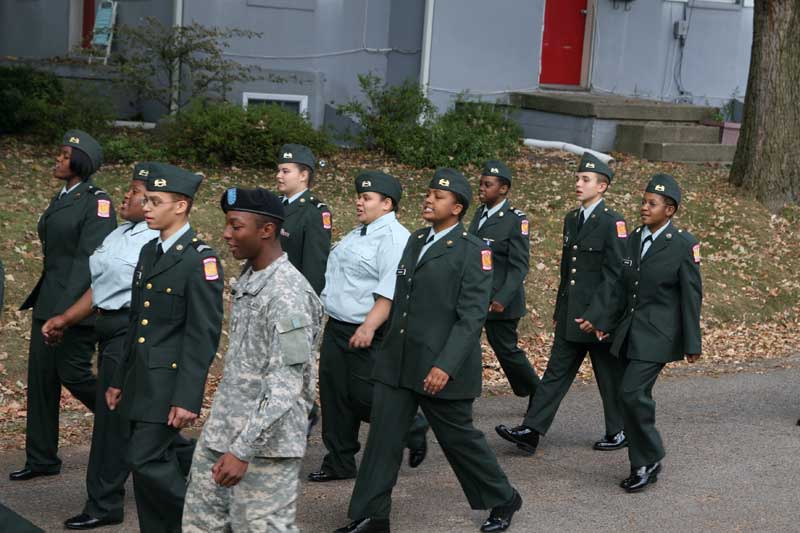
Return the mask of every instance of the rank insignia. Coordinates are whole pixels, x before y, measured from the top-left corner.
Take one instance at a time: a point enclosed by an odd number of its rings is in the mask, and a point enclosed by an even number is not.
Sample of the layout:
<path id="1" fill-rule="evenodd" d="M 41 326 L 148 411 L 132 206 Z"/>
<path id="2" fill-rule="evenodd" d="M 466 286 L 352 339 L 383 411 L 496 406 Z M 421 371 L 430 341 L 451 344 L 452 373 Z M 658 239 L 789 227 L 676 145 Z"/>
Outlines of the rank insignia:
<path id="1" fill-rule="evenodd" d="M 216 259 L 215 257 L 211 257 L 203 259 L 203 267 L 205 280 L 209 281 L 213 281 L 219 279 L 219 272 Z"/>
<path id="2" fill-rule="evenodd" d="M 654 186 L 655 190 L 659 192 L 663 192 L 666 190 L 664 185 L 660 184 L 658 184 Z"/>
<path id="3" fill-rule="evenodd" d="M 361 186 L 365 188 L 367 187 L 371 187 L 372 185 L 371 181 L 367 180 L 363 180 L 365 181 L 362 181 Z"/>
<path id="4" fill-rule="evenodd" d="M 443 178 L 438 181 L 438 184 L 441 186 L 449 187 L 450 185 L 450 181 L 446 179 Z"/>
<path id="5" fill-rule="evenodd" d="M 153 185 L 156 187 L 160 187 L 158 188 L 164 187 L 168 184 L 167 183 L 166 179 L 160 178 L 155 180 L 154 179 Z"/>
<path id="6" fill-rule="evenodd" d="M 144 177 L 148 177 L 149 175 L 149 170 L 145 169 L 141 169 L 140 171 L 139 169 L 138 175 Z"/>
<path id="7" fill-rule="evenodd" d="M 284 152 L 283 154 L 283 158 L 286 159 L 291 159 L 293 158 L 293 154 L 290 152 Z"/>
<path id="8" fill-rule="evenodd" d="M 494 174 L 498 174 L 500 173 L 498 168 L 494 167 L 493 166 L 490 170 L 491 173 Z"/>
<path id="9" fill-rule="evenodd" d="M 520 224 L 521 224 L 521 233 L 524 237 L 529 235 L 529 222 L 527 219 L 523 219 Z"/>
<path id="10" fill-rule="evenodd" d="M 326 211 L 322 213 L 322 218 L 323 228 L 329 230 L 332 228 L 332 224 L 331 213 Z"/>
<path id="11" fill-rule="evenodd" d="M 626 224 L 624 220 L 620 220 L 616 222 L 616 229 L 617 237 L 620 238 L 625 238 L 628 236 L 627 231 Z"/>
<path id="12" fill-rule="evenodd" d="M 692 247 L 692 254 L 694 262 L 698 264 L 702 261 L 701 260 L 700 243 L 696 244 Z"/>
<path id="13" fill-rule="evenodd" d="M 290 233 L 283 228 L 281 228 L 280 233 L 282 237 L 284 237 L 288 238 L 290 235 Z"/>
<path id="14" fill-rule="evenodd" d="M 592 162 L 587 162 L 586 164 L 585 162 L 585 167 L 588 168 L 592 169 L 596 168 L 596 165 Z"/>
<path id="15" fill-rule="evenodd" d="M 492 254 L 490 250 L 481 250 L 481 264 L 482 270 L 487 271 L 492 271 Z"/>
<path id="16" fill-rule="evenodd" d="M 101 218 L 110 218 L 110 209 L 111 205 L 110 200 L 104 199 L 97 199 L 97 216 Z"/>
<path id="17" fill-rule="evenodd" d="M 78 144 L 80 144 L 80 138 L 73 136 L 72 135 L 69 139 L 69 143 Z"/>

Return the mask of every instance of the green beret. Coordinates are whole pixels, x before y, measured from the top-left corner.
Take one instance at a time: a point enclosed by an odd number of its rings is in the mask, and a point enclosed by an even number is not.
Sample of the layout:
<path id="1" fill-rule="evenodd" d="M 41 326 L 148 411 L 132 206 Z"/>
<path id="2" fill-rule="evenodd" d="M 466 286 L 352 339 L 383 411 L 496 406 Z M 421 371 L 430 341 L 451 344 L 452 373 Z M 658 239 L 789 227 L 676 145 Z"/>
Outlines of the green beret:
<path id="1" fill-rule="evenodd" d="M 454 169 L 446 167 L 437 169 L 429 185 L 429 188 L 449 191 L 461 195 L 465 201 L 464 210 L 467 211 L 472 195 L 472 191 L 466 178 L 461 173 Z"/>
<path id="2" fill-rule="evenodd" d="M 151 163 L 147 162 L 142 162 L 135 165 L 133 171 L 132 180 L 138 180 L 147 182 L 149 178 L 150 171 L 150 167 Z"/>
<path id="3" fill-rule="evenodd" d="M 281 148 L 278 158 L 278 164 L 287 163 L 297 163 L 302 164 L 310 168 L 313 173 L 315 166 L 315 158 L 311 149 L 306 146 L 298 144 L 284 144 Z"/>
<path id="4" fill-rule="evenodd" d="M 390 175 L 380 171 L 369 170 L 359 173 L 355 179 L 355 188 L 358 194 L 365 192 L 376 192 L 384 195 L 394 200 L 395 204 L 398 204 L 402 196 L 402 186 L 396 178 Z"/>
<path id="5" fill-rule="evenodd" d="M 222 210 L 226 213 L 229 211 L 241 211 L 254 213 L 269 216 L 277 219 L 284 220 L 285 216 L 284 207 L 281 200 L 274 194 L 262 188 L 249 189 L 237 188 L 230 188 L 223 194 L 220 201 Z"/>
<path id="6" fill-rule="evenodd" d="M 99 143 L 91 136 L 87 133 L 81 130 L 74 129 L 66 132 L 64 135 L 62 144 L 79 150 L 87 155 L 92 165 L 92 173 L 96 172 L 102 164 L 102 149 Z"/>
<path id="7" fill-rule="evenodd" d="M 606 176 L 610 182 L 614 175 L 614 173 L 607 164 L 603 162 L 595 156 L 588 152 L 585 152 L 579 164 L 578 172 L 595 172 Z"/>
<path id="8" fill-rule="evenodd" d="M 510 184 L 512 181 L 512 172 L 504 163 L 498 160 L 489 160 L 484 163 L 482 174 L 484 176 L 495 176 L 505 178 Z"/>
<path id="9" fill-rule="evenodd" d="M 203 179 L 202 176 L 169 164 L 157 162 L 149 163 L 149 171 L 147 186 L 147 191 L 158 192 L 167 192 L 178 193 L 193 198 Z"/>
<path id="10" fill-rule="evenodd" d="M 676 180 L 673 176 L 666 174 L 655 174 L 651 179 L 646 188 L 645 192 L 656 193 L 674 200 L 676 205 L 680 205 L 681 199 L 681 190 Z"/>

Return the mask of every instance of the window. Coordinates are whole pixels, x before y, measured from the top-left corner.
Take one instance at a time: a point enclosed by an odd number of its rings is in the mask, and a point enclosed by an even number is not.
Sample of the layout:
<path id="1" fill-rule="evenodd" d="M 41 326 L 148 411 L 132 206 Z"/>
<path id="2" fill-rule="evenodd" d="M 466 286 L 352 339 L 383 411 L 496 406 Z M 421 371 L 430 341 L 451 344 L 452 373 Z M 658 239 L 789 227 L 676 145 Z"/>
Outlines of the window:
<path id="1" fill-rule="evenodd" d="M 289 110 L 291 110 L 303 115 L 307 114 L 308 108 L 308 95 L 283 94 L 267 93 L 243 92 L 242 105 L 246 108 L 251 105 L 277 104 Z"/>
<path id="2" fill-rule="evenodd" d="M 693 7 L 699 8 L 716 9 L 723 9 L 721 10 L 731 9 L 752 8 L 753 6 L 754 0 L 666 0 L 669 1 L 683 3 L 687 3 Z"/>

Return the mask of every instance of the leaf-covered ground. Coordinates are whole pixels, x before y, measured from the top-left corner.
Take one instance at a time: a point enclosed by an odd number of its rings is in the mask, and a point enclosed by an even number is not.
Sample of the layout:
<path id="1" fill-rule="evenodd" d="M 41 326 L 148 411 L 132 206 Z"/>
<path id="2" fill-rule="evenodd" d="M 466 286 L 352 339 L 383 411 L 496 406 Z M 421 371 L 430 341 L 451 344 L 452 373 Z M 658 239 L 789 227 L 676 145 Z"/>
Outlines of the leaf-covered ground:
<path id="1" fill-rule="evenodd" d="M 759 203 L 740 195 L 727 182 L 727 166 L 654 163 L 618 154 L 615 179 L 607 197 L 607 204 L 625 215 L 630 229 L 638 224 L 638 204 L 644 187 L 652 173 L 665 172 L 676 175 L 684 191 L 684 200 L 674 223 L 696 235 L 702 241 L 704 290 L 702 366 L 696 367 L 702 372 L 736 371 L 755 359 L 780 358 L 798 350 L 800 315 L 800 243 L 794 231 L 800 219 L 800 208 L 788 208 L 779 216 L 769 214 Z M 35 230 L 37 219 L 61 185 L 50 174 L 57 147 L 32 146 L 7 137 L 0 140 L 0 255 L 6 267 L 6 298 L 0 331 L 0 447 L 24 446 L 27 346 L 30 336 L 30 313 L 15 311 L 41 274 L 41 250 Z M 531 223 L 531 270 L 526 282 L 529 313 L 521 322 L 521 342 L 541 374 L 546 366 L 552 337 L 551 318 L 557 284 L 563 214 L 576 206 L 572 182 L 578 158 L 569 153 L 521 149 L 517 158 L 509 162 L 515 173 L 511 204 L 527 213 Z M 343 151 L 327 161 L 316 177 L 315 192 L 333 209 L 335 241 L 356 224 L 353 206 L 353 178 L 360 168 L 379 168 L 400 178 L 406 186 L 399 218 L 411 230 L 421 226 L 420 204 L 433 171 L 412 169 L 389 161 L 378 154 L 356 151 Z M 228 252 L 221 237 L 224 218 L 219 208 L 219 197 L 228 186 L 273 186 L 273 170 L 192 168 L 207 176 L 192 212 L 192 222 L 204 239 L 219 252 L 228 280 L 238 271 L 238 265 Z M 91 415 L 65 391 L 62 396 L 62 442 L 88 442 Z M 132 167 L 107 163 L 95 177 L 95 183 L 107 190 L 118 204 L 127 187 Z M 490 349 L 485 346 L 485 386 L 488 391 L 508 391 L 504 377 Z M 476 190 L 480 168 L 463 169 Z M 208 393 L 213 392 L 221 366 L 218 360 L 212 371 Z M 583 379 L 591 378 L 591 367 L 586 363 L 580 372 Z M 224 353 L 225 334 L 218 358 Z M 686 363 L 675 364 L 679 371 Z"/>

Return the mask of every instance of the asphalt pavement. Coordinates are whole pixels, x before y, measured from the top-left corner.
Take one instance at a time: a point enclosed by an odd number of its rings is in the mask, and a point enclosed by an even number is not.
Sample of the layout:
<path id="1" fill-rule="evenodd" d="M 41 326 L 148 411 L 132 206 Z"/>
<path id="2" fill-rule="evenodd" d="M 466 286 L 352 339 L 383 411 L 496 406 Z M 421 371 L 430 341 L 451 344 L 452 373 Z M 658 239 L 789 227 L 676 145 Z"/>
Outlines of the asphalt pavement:
<path id="1" fill-rule="evenodd" d="M 475 404 L 475 425 L 484 431 L 512 483 L 517 487 L 525 501 L 509 532 L 629 532 L 658 530 L 671 532 L 800 531 L 800 425 L 800 357 L 774 363 L 782 368 L 749 369 L 745 372 L 715 376 L 663 376 L 656 385 L 657 423 L 668 451 L 658 483 L 639 494 L 626 494 L 617 483 L 628 474 L 627 451 L 596 452 L 590 446 L 603 433 L 600 399 L 594 384 L 575 384 L 562 404 L 554 424 L 534 456 L 526 455 L 494 434 L 494 425 L 520 423 L 527 400 L 510 396 L 481 397 Z M 471 510 L 433 435 L 427 460 L 415 471 L 404 464 L 393 496 L 392 529 L 396 533 L 477 531 L 487 512 Z M 47 531 L 61 531 L 63 520 L 81 511 L 85 496 L 84 478 L 88 447 L 62 449 L 63 474 L 24 482 L 9 482 L 5 473 L 24 465 L 24 453 L 17 451 L 0 453 L 0 503 Z M 353 481 L 317 484 L 304 482 L 298 504 L 298 524 L 304 532 L 328 532 L 347 523 L 346 511 Z M 125 523 L 97 531 L 121 532 L 138 531 L 133 491 L 128 485 Z M 301 478 L 319 466 L 324 450 L 317 430 L 311 439 Z"/>

